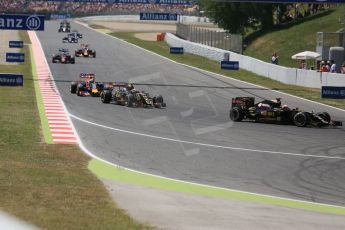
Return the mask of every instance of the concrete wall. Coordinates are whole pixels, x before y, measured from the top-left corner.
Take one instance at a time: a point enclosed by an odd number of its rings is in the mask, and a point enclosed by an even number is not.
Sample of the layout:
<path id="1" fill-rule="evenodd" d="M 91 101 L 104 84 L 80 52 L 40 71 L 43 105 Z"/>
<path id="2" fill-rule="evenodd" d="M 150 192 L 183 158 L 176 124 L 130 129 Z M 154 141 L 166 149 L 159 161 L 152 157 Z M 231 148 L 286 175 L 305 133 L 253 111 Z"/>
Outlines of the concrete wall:
<path id="1" fill-rule="evenodd" d="M 230 61 L 239 61 L 240 68 L 254 73 L 283 83 L 315 88 L 321 88 L 321 86 L 345 86 L 345 74 L 329 73 L 321 73 L 314 70 L 305 70 L 285 67 L 273 64 L 229 51 L 210 47 L 205 45 L 195 43 L 181 39 L 170 33 L 166 33 L 165 40 L 170 46 L 177 47 L 184 47 L 185 52 L 203 56 L 216 61 L 220 61 L 224 58 L 224 53 L 230 53 Z"/>

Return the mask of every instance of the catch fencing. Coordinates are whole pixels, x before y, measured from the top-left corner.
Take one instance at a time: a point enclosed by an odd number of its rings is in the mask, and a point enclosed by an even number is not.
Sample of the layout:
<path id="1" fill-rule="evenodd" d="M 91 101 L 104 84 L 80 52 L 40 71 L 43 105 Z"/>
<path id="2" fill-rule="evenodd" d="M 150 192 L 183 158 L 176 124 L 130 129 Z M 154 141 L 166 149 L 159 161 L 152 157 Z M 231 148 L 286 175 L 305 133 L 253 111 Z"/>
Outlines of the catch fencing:
<path id="1" fill-rule="evenodd" d="M 242 54 L 243 42 L 241 35 L 231 34 L 227 32 L 223 31 L 212 30 L 212 29 L 178 23 L 177 26 L 176 33 L 179 37 L 189 41 L 209 46 Z"/>

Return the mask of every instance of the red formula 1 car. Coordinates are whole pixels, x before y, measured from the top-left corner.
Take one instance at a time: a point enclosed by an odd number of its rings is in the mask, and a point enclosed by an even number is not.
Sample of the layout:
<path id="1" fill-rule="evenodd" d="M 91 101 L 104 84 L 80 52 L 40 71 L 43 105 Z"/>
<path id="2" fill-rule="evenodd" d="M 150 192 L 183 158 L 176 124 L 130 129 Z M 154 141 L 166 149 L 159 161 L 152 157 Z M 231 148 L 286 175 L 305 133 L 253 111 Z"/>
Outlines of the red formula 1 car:
<path id="1" fill-rule="evenodd" d="M 86 73 L 81 73 L 79 76 L 78 81 L 71 82 L 71 86 L 70 91 L 72 94 L 76 94 L 79 96 L 96 96 L 94 97 L 100 96 L 100 94 L 103 90 L 104 84 L 100 82 L 95 82 L 95 76 L 94 74 Z"/>
<path id="2" fill-rule="evenodd" d="M 87 44 L 81 44 L 81 48 L 75 51 L 75 56 L 78 57 L 91 57 L 95 58 L 96 56 L 96 51 L 90 49 L 89 45 Z"/>
<path id="3" fill-rule="evenodd" d="M 295 125 L 299 127 L 311 126 L 315 127 L 338 126 L 342 126 L 342 121 L 332 121 L 330 115 L 326 112 L 320 112 L 318 113 L 302 111 L 297 108 L 291 109 L 286 105 L 281 105 L 280 97 L 274 100 L 265 100 L 255 103 L 255 97 L 237 97 L 232 99 L 232 107 L 230 111 L 230 119 L 234 121 L 241 121 L 245 119 L 258 122 L 269 123 L 273 123 L 289 125 Z"/>
<path id="4" fill-rule="evenodd" d="M 58 54 L 54 54 L 52 58 L 52 62 L 55 63 L 62 63 L 67 64 L 65 63 L 75 64 L 75 57 L 70 55 L 68 51 L 68 49 L 61 48 L 60 50 L 59 48 L 59 52 Z"/>

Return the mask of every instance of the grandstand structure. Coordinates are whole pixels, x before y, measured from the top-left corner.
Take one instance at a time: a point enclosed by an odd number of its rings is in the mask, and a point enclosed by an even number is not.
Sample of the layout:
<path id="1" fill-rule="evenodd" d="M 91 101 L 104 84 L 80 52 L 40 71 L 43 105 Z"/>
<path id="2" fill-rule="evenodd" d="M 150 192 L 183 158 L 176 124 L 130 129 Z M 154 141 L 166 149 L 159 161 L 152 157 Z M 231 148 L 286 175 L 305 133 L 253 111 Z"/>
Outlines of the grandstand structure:
<path id="1" fill-rule="evenodd" d="M 188 15 L 195 16 L 199 14 L 199 9 L 198 4 L 185 0 L 100 0 L 96 1 L 80 0 L 69 1 L 35 0 L 1 0 L 1 4 L 0 13 L 34 13 L 46 15 L 53 13 L 62 13 L 71 15 L 73 17 L 96 15 L 125 14 L 137 14 L 140 12 L 163 12 L 176 13 L 182 15 Z"/>

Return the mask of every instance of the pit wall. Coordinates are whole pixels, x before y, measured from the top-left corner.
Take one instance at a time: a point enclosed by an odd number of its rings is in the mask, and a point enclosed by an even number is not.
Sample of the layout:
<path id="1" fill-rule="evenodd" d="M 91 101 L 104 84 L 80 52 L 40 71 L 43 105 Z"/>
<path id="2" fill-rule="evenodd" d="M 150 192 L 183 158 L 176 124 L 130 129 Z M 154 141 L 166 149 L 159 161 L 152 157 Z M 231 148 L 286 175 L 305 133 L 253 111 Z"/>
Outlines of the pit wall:
<path id="1" fill-rule="evenodd" d="M 345 74 L 331 73 L 321 73 L 314 70 L 305 70 L 285 67 L 273 64 L 229 51 L 211 47 L 181 39 L 170 33 L 166 33 L 165 40 L 171 47 L 183 47 L 185 52 L 186 52 L 205 57 L 220 62 L 224 57 L 224 53 L 229 53 L 231 61 L 239 61 L 240 68 L 271 79 L 287 84 L 295 85 L 314 88 L 321 88 L 321 86 L 345 86 Z"/>

